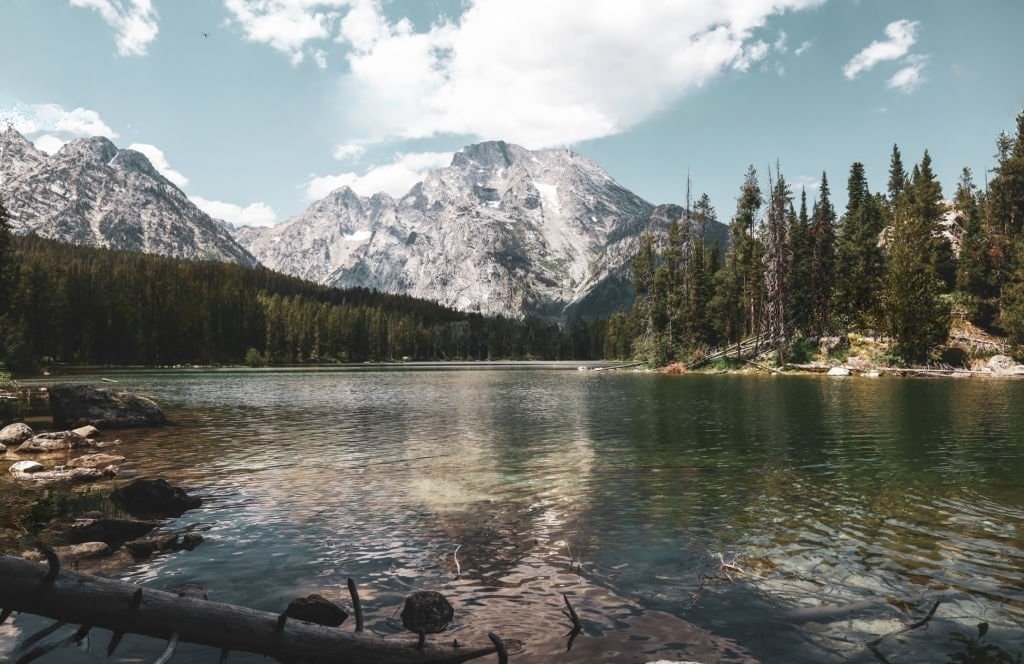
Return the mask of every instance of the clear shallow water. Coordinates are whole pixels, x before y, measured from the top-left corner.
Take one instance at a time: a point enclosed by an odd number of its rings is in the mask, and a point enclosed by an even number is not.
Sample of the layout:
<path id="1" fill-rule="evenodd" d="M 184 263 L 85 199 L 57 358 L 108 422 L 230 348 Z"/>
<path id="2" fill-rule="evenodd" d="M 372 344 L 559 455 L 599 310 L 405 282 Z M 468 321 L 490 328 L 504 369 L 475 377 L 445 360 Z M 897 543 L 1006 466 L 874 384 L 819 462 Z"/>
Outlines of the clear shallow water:
<path id="1" fill-rule="evenodd" d="M 279 612 L 293 597 L 313 591 L 346 601 L 345 579 L 357 578 L 372 629 L 393 633 L 403 597 L 416 589 L 440 590 L 453 601 L 457 624 L 445 638 L 480 642 L 488 630 L 524 642 L 520 662 L 648 661 L 661 658 L 709 661 L 876 661 L 863 643 L 919 619 L 937 598 L 944 601 L 927 627 L 884 642 L 879 649 L 896 661 L 942 661 L 958 649 L 949 636 L 989 621 L 989 641 L 1015 652 L 1024 648 L 1024 381 L 827 379 L 823 377 L 669 376 L 542 369 L 433 368 L 413 370 L 107 372 L 127 388 L 155 397 L 176 423 L 174 427 L 123 433 L 124 471 L 164 475 L 204 495 L 206 503 L 173 524 L 209 527 L 203 546 L 129 569 L 119 576 L 158 587 L 199 582 L 214 599 Z M 567 620 L 560 614 L 562 592 L 571 595 L 586 628 L 566 654 Z M 84 662 L 103 659 L 106 633 L 85 649 L 52 655 L 48 661 Z M 126 639 L 122 656 L 153 661 L 163 645 L 147 639 Z M 800 613 L 793 610 L 860 602 L 857 612 Z M 718 554 L 749 572 L 722 579 Z M 207 661 L 217 654 L 195 647 L 180 654 L 184 661 Z M 19 616 L 13 630 L 30 630 L 43 622 Z M 0 633 L 0 654 L 12 645 L 11 629 Z M 232 662 L 265 660 L 233 655 Z M 583 567 L 569 569 L 570 553 Z"/>

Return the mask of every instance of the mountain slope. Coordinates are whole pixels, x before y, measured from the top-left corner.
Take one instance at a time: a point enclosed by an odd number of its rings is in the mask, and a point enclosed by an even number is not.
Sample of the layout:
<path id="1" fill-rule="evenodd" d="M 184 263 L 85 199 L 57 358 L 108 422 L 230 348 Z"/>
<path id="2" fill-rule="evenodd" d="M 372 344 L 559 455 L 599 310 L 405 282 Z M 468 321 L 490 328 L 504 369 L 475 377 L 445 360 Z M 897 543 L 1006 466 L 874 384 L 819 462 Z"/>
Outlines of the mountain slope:
<path id="1" fill-rule="evenodd" d="M 0 135 L 0 187 L 16 233 L 29 233 L 76 244 L 137 251 L 191 259 L 212 259 L 254 266 L 257 261 L 236 242 L 227 228 L 197 208 L 183 192 L 161 175 L 141 152 L 118 148 L 107 139 L 99 137 L 71 141 L 51 157 L 41 152 L 19 133 L 10 128 Z"/>
<path id="2" fill-rule="evenodd" d="M 667 229 L 669 217 L 617 183 L 596 164 L 568 150 L 555 149 L 532 151 L 505 142 L 484 142 L 455 153 L 451 165 L 433 172 L 397 201 L 384 193 L 362 198 L 346 187 L 336 190 L 299 215 L 273 228 L 242 228 L 235 237 L 267 267 L 336 286 L 361 286 L 438 301 L 446 306 L 488 314 L 550 316 L 591 315 L 592 306 L 580 306 L 609 279 L 621 279 L 637 249 L 642 233 Z M 594 311 L 616 310 L 633 297 L 628 287 L 611 289 Z"/>

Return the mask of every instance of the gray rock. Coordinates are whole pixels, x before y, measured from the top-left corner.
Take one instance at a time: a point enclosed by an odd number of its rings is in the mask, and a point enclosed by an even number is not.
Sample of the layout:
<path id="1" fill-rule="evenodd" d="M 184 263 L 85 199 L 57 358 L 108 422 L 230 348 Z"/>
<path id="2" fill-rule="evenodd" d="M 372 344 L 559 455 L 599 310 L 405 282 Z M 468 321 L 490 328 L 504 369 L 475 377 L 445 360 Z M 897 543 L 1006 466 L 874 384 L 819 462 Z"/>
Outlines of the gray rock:
<path id="1" fill-rule="evenodd" d="M 10 467 L 9 472 L 13 474 L 28 474 L 40 472 L 45 470 L 43 465 L 34 461 L 20 461 L 15 463 Z"/>
<path id="2" fill-rule="evenodd" d="M 34 431 L 27 424 L 21 423 L 14 423 L 0 429 L 0 444 L 13 447 L 17 446 L 29 439 L 34 435 Z"/>
<path id="3" fill-rule="evenodd" d="M 290 618 L 321 625 L 332 627 L 340 626 L 348 617 L 348 613 L 340 606 L 317 594 L 311 594 L 306 597 L 293 600 L 287 608 L 286 613 Z"/>
<path id="4" fill-rule="evenodd" d="M 97 428 L 91 425 L 87 425 L 71 430 L 75 433 L 89 439 L 95 438 L 99 436 L 101 432 Z"/>
<path id="5" fill-rule="evenodd" d="M 125 457 L 118 455 L 114 455 L 102 453 L 89 454 L 70 460 L 67 465 L 70 468 L 102 468 L 125 461 Z"/>
<path id="6" fill-rule="evenodd" d="M 76 468 L 67 470 L 63 469 L 37 472 L 27 475 L 15 476 L 19 479 L 29 479 L 35 482 L 51 483 L 56 482 L 87 482 L 108 479 L 116 476 L 118 471 L 117 466 L 109 466 L 103 469 L 89 468 Z"/>
<path id="7" fill-rule="evenodd" d="M 995 355 L 988 359 L 987 366 L 995 372 L 1001 372 L 1009 370 L 1016 364 L 1013 359 L 1005 355 Z"/>
<path id="8" fill-rule="evenodd" d="M 150 399 L 122 390 L 110 388 L 99 388 L 81 384 L 61 384 L 50 389 L 50 405 L 55 425 L 60 426 L 81 426 L 87 424 L 104 428 L 113 428 L 162 425 L 167 423 L 166 417 L 156 403 Z"/>
<path id="9" fill-rule="evenodd" d="M 841 377 L 850 376 L 850 370 L 844 367 L 831 367 L 827 373 L 828 376 L 832 376 Z"/>
<path id="10" fill-rule="evenodd" d="M 84 543 L 55 547 L 54 551 L 62 563 L 69 563 L 77 560 L 99 558 L 104 557 L 112 553 L 111 547 L 102 542 L 82 542 Z M 35 550 L 23 552 L 22 557 L 31 560 L 43 560 L 44 558 L 41 553 Z"/>
<path id="11" fill-rule="evenodd" d="M 164 517 L 179 516 L 188 510 L 198 508 L 202 503 L 202 499 L 188 494 L 184 489 L 170 484 L 167 480 L 162 478 L 150 479 L 143 478 L 135 480 L 113 491 L 111 495 L 112 500 L 133 515 L 156 516 Z"/>
<path id="12" fill-rule="evenodd" d="M 70 431 L 60 431 L 37 434 L 17 448 L 17 453 L 42 453 L 91 447 L 92 443 L 87 439 Z"/>
<path id="13" fill-rule="evenodd" d="M 76 543 L 92 541 L 100 541 L 113 545 L 136 539 L 155 529 L 160 524 L 155 521 L 143 521 L 127 519 L 100 518 L 100 519 L 79 520 L 69 529 L 68 534 L 69 541 Z"/>

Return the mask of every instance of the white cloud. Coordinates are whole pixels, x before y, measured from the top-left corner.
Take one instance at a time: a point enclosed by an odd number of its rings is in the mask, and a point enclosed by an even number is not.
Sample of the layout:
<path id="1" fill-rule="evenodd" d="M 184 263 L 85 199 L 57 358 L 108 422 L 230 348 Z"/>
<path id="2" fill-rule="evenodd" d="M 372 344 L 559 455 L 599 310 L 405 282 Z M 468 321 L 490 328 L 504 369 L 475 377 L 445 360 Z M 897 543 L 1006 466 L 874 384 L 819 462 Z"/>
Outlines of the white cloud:
<path id="1" fill-rule="evenodd" d="M 799 57 L 813 46 L 813 42 L 809 40 L 804 42 L 794 50 L 794 55 Z"/>
<path id="2" fill-rule="evenodd" d="M 56 104 L 18 104 L 11 108 L 0 111 L 0 121 L 4 124 L 11 123 L 18 132 L 28 135 L 40 133 L 63 134 L 58 138 L 102 136 L 108 138 L 115 138 L 119 135 L 104 122 L 96 111 L 79 107 L 69 111 Z"/>
<path id="3" fill-rule="evenodd" d="M 908 53 L 910 48 L 916 43 L 919 22 L 902 19 L 888 24 L 885 29 L 887 39 L 883 41 L 874 41 L 853 57 L 843 68 L 844 76 L 848 79 L 853 79 L 862 73 L 871 69 L 880 62 L 900 59 Z"/>
<path id="4" fill-rule="evenodd" d="M 305 46 L 308 42 L 329 38 L 333 27 L 340 17 L 339 8 L 350 4 L 352 0 L 223 0 L 234 21 L 242 28 L 247 40 L 258 43 L 264 43 L 289 56 L 293 64 L 300 64 L 306 56 Z M 326 53 L 318 56 L 315 51 L 312 56 L 319 66 L 322 61 L 326 65 Z"/>
<path id="5" fill-rule="evenodd" d="M 321 49 L 317 49 L 313 54 L 314 61 L 318 68 L 323 69 L 327 69 L 327 61 L 326 52 Z"/>
<path id="6" fill-rule="evenodd" d="M 821 180 L 820 176 L 814 176 L 800 175 L 793 179 L 791 183 L 793 191 L 797 191 L 801 189 L 805 189 L 809 192 L 820 190 Z"/>
<path id="7" fill-rule="evenodd" d="M 918 55 L 910 55 L 903 62 L 903 67 L 894 74 L 887 82 L 887 87 L 891 89 L 896 89 L 908 94 L 917 90 L 924 81 L 923 73 L 928 61 L 928 56 Z"/>
<path id="8" fill-rule="evenodd" d="M 771 48 L 754 37 L 772 15 L 819 5 L 825 0 L 681 0 L 659 3 L 625 2 L 611 0 L 468 0 L 462 16 L 417 33 L 408 21 L 391 22 L 382 14 L 380 0 L 360 0 L 342 21 L 340 39 L 352 47 L 348 57 L 350 72 L 343 80 L 343 94 L 352 106 L 349 120 L 370 138 L 421 138 L 444 134 L 470 135 L 483 139 L 506 139 L 532 147 L 571 143 L 620 133 L 661 112 L 730 68 L 747 69 Z"/>
<path id="9" fill-rule="evenodd" d="M 432 170 L 448 166 L 452 158 L 452 153 L 444 152 L 400 153 L 392 163 L 373 167 L 362 175 L 352 172 L 347 172 L 336 175 L 314 177 L 306 184 L 306 195 L 311 199 L 318 199 L 343 186 L 348 186 L 358 194 L 366 196 L 382 191 L 396 197 L 406 194 L 412 186 L 421 181 Z"/>
<path id="10" fill-rule="evenodd" d="M 349 160 L 355 160 L 360 158 L 366 153 L 366 147 L 361 143 L 349 143 L 339 144 L 334 147 L 332 151 L 333 158 L 340 161 Z"/>
<path id="11" fill-rule="evenodd" d="M 768 54 L 770 47 L 766 42 L 760 40 L 745 47 L 740 56 L 733 64 L 733 68 L 739 71 L 747 72 L 752 64 L 762 60 Z"/>
<path id="12" fill-rule="evenodd" d="M 37 137 L 33 141 L 36 148 L 50 155 L 55 154 L 67 141 L 51 134 L 44 134 Z"/>
<path id="13" fill-rule="evenodd" d="M 195 205 L 212 217 L 224 220 L 236 226 L 272 226 L 277 220 L 277 213 L 268 205 L 262 202 L 256 202 L 244 207 L 239 205 L 220 201 L 210 200 L 197 196 L 189 197 Z"/>
<path id="14" fill-rule="evenodd" d="M 189 182 L 188 178 L 178 171 L 171 168 L 167 160 L 163 151 L 151 144 L 134 143 L 129 146 L 129 149 L 135 150 L 145 155 L 154 167 L 165 177 L 178 187 L 183 189 Z"/>
<path id="15" fill-rule="evenodd" d="M 138 56 L 145 55 L 149 45 L 158 35 L 158 16 L 150 0 L 70 0 L 70 6 L 91 9 L 99 13 L 103 20 L 117 32 L 116 42 L 118 53 L 123 56 Z"/>

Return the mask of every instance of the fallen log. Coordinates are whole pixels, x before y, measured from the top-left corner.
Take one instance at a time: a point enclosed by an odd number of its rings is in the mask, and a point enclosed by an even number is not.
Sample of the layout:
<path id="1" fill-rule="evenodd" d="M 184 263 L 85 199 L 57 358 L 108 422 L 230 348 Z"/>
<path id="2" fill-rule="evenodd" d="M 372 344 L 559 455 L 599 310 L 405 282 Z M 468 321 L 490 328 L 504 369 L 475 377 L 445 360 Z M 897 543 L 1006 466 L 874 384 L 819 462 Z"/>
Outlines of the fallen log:
<path id="1" fill-rule="evenodd" d="M 129 583 L 61 570 L 58 561 L 50 558 L 47 566 L 11 556 L 0 556 L 0 607 L 6 612 L 12 610 L 46 617 L 66 623 L 110 630 L 116 634 L 129 633 L 208 646 L 225 651 L 235 650 L 265 655 L 284 661 L 340 664 L 372 661 L 384 664 L 405 664 L 415 662 L 465 662 L 499 652 L 495 645 L 473 648 L 427 643 L 418 649 L 416 640 L 383 636 L 367 632 L 350 632 L 293 620 L 281 624 L 278 614 L 178 595 Z"/>

